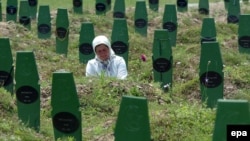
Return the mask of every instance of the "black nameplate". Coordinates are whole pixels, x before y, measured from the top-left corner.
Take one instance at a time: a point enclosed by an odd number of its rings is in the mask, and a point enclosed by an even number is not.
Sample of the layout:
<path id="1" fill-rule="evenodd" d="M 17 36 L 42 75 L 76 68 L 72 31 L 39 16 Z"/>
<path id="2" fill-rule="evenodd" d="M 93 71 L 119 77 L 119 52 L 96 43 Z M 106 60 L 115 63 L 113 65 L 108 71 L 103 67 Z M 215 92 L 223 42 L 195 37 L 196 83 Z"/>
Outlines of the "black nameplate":
<path id="1" fill-rule="evenodd" d="M 12 83 L 12 78 L 11 74 L 5 71 L 0 71 L 0 87 L 3 86 L 7 86 Z"/>
<path id="2" fill-rule="evenodd" d="M 239 38 L 238 41 L 239 45 L 244 48 L 249 48 L 250 50 L 250 36 L 243 36 Z"/>
<path id="3" fill-rule="evenodd" d="M 96 6 L 96 10 L 102 12 L 106 10 L 106 8 L 105 4 L 101 3 L 97 3 Z"/>
<path id="4" fill-rule="evenodd" d="M 171 67 L 171 63 L 168 59 L 164 58 L 159 58 L 155 60 L 154 60 L 153 64 L 153 68 L 157 71 L 163 73 L 163 72 L 167 72 Z"/>
<path id="5" fill-rule="evenodd" d="M 26 104 L 30 104 L 34 102 L 38 99 L 39 95 L 37 91 L 37 90 L 30 86 L 23 86 L 19 88 L 16 92 L 17 99 L 21 102 Z"/>
<path id="6" fill-rule="evenodd" d="M 239 21 L 238 17 L 234 15 L 229 15 L 227 18 L 227 22 L 230 23 L 238 23 Z"/>
<path id="7" fill-rule="evenodd" d="M 32 6 L 36 6 L 37 4 L 37 0 L 28 0 L 29 5 L 32 7 Z"/>
<path id="8" fill-rule="evenodd" d="M 93 53 L 93 48 L 91 44 L 87 43 L 84 43 L 79 46 L 79 50 L 82 54 L 87 55 L 89 55 Z"/>
<path id="9" fill-rule="evenodd" d="M 177 0 L 177 6 L 183 8 L 187 7 L 187 0 Z"/>
<path id="10" fill-rule="evenodd" d="M 62 38 L 62 39 L 66 37 L 67 35 L 67 29 L 66 29 L 63 27 L 58 27 L 56 30 L 57 36 L 58 38 Z"/>
<path id="11" fill-rule="evenodd" d="M 122 12 L 114 12 L 113 17 L 116 18 L 124 18 L 125 16 L 126 15 Z"/>
<path id="12" fill-rule="evenodd" d="M 206 42 L 212 42 L 216 41 L 216 37 L 202 37 L 201 39 L 201 43 Z"/>
<path id="13" fill-rule="evenodd" d="M 159 2 L 159 0 L 149 0 L 149 3 L 155 5 L 153 4 L 158 4 Z"/>
<path id="14" fill-rule="evenodd" d="M 76 131 L 79 127 L 79 123 L 80 124 L 77 118 L 72 114 L 68 112 L 59 112 L 61 113 L 57 113 L 53 118 L 53 126 L 58 130 L 61 132 L 66 133 L 72 133 Z"/>
<path id="15" fill-rule="evenodd" d="M 138 28 L 143 28 L 147 25 L 147 21 L 144 19 L 137 19 L 135 22 L 135 26 Z"/>
<path id="16" fill-rule="evenodd" d="M 115 53 L 118 54 L 124 54 L 126 51 L 127 53 L 128 47 L 124 42 L 120 41 L 115 41 L 117 42 L 114 42 L 111 46 Z"/>
<path id="17" fill-rule="evenodd" d="M 19 23 L 25 26 L 30 24 L 31 20 L 30 21 L 30 17 L 26 16 L 23 16 L 19 18 Z"/>
<path id="18" fill-rule="evenodd" d="M 73 6 L 76 7 L 81 7 L 82 5 L 82 1 L 80 0 L 73 0 Z"/>
<path id="19" fill-rule="evenodd" d="M 219 86 L 222 82 L 223 81 L 221 75 L 218 73 L 213 71 L 209 71 L 204 73 L 200 76 L 200 83 L 206 87 L 209 88 L 214 88 Z"/>
<path id="20" fill-rule="evenodd" d="M 110 5 L 111 4 L 111 0 L 106 0 L 107 4 Z"/>
<path id="21" fill-rule="evenodd" d="M 209 10 L 205 8 L 199 8 L 199 10 L 198 10 L 200 14 L 208 15 L 209 14 Z"/>
<path id="22" fill-rule="evenodd" d="M 163 29 L 167 29 L 170 33 L 171 32 L 175 31 L 177 27 L 175 23 L 171 22 L 167 22 L 163 24 Z"/>
<path id="23" fill-rule="evenodd" d="M 36 28 L 38 28 L 38 32 L 42 34 L 46 34 L 50 32 L 51 31 L 51 27 L 49 25 L 45 24 L 41 24 Z"/>
<path id="24" fill-rule="evenodd" d="M 13 6 L 9 5 L 11 6 L 7 6 L 6 9 L 7 14 L 13 15 L 17 13 L 17 7 Z"/>

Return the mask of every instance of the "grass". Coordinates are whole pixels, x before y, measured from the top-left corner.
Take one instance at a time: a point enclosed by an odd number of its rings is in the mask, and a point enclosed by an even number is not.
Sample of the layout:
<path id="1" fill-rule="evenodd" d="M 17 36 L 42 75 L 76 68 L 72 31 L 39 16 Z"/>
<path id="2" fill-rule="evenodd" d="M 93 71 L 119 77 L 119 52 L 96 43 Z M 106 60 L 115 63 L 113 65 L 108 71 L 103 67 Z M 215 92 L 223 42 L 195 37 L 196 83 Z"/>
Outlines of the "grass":
<path id="1" fill-rule="evenodd" d="M 12 51 L 14 60 L 16 56 L 16 52 L 26 50 L 34 51 L 41 84 L 41 127 L 40 132 L 36 132 L 32 129 L 28 128 L 18 120 L 16 102 L 15 96 L 12 97 L 9 93 L 0 87 L 0 136 L 1 140 L 12 141 L 24 140 L 49 141 L 54 140 L 54 136 L 51 118 L 51 107 L 50 102 L 51 91 L 52 73 L 60 69 L 64 69 L 73 73 L 74 78 L 76 85 L 82 114 L 83 134 L 82 132 L 83 140 L 92 141 L 109 141 L 114 139 L 113 135 L 122 95 L 129 95 L 146 97 L 148 102 L 151 132 L 151 138 L 155 141 L 164 141 L 168 140 L 173 141 L 210 141 L 212 137 L 214 125 L 216 109 L 207 109 L 200 100 L 199 80 L 198 75 L 199 71 L 200 39 L 200 31 L 202 19 L 207 16 L 198 15 L 196 7 L 191 7 L 188 12 L 182 13 L 178 13 L 178 22 L 177 45 L 173 49 L 173 78 L 174 82 L 172 92 L 164 92 L 159 88 L 160 84 L 154 82 L 152 76 L 152 67 L 151 52 L 154 30 L 161 27 L 163 7 L 160 8 L 158 13 L 148 10 L 150 26 L 148 28 L 148 37 L 143 37 L 134 32 L 133 23 L 133 8 L 127 8 L 127 19 L 129 35 L 130 51 L 128 68 L 129 74 L 128 79 L 124 81 L 116 80 L 109 78 L 88 78 L 84 77 L 85 69 L 85 65 L 80 63 L 78 57 L 78 41 L 80 28 L 82 22 L 89 21 L 93 22 L 96 35 L 101 34 L 105 34 L 110 37 L 112 26 L 112 12 L 110 11 L 104 16 L 96 16 L 93 10 L 88 7 L 84 10 L 84 15 L 75 15 L 69 9 L 70 27 L 70 38 L 67 57 L 60 55 L 55 52 L 55 35 L 53 34 L 50 40 L 38 40 L 36 30 L 36 21 L 32 21 L 32 28 L 29 32 L 19 24 L 1 22 L 0 29 L 0 37 L 8 37 L 11 42 Z M 245 99 L 250 100 L 249 92 L 250 88 L 249 63 L 250 58 L 249 54 L 239 54 L 237 46 L 237 25 L 227 24 L 222 2 L 218 2 L 216 9 L 211 6 L 211 16 L 216 19 L 217 38 L 220 44 L 221 52 L 224 65 L 225 81 L 224 94 L 226 99 Z M 57 6 L 70 8 L 72 4 L 67 1 L 51 1 L 45 0 L 39 2 L 42 4 L 50 3 L 51 10 L 55 11 Z M 147 55 L 147 61 L 143 63 L 140 59 L 141 54 Z M 52 23 L 54 31 L 55 19 L 55 12 L 52 12 Z M 242 5 L 245 13 L 249 13 L 246 7 L 250 5 Z M 94 4 L 89 0 L 85 0 L 90 5 Z M 61 139 L 71 141 L 71 138 Z M 135 1 L 129 0 L 128 3 L 132 3 Z"/>

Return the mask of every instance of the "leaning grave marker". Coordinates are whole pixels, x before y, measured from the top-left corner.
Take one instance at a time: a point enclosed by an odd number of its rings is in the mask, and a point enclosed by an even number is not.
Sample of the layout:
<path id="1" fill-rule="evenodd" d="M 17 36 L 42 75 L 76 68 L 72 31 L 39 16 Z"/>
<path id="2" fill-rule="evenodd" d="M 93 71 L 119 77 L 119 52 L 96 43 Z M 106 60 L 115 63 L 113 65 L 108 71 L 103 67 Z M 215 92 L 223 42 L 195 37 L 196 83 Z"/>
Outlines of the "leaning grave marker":
<path id="1" fill-rule="evenodd" d="M 73 73 L 61 70 L 61 71 L 54 72 L 52 78 L 52 89 L 51 102 L 52 112 L 51 110 L 54 134 L 55 140 L 56 140 L 63 137 L 72 137 L 77 141 L 82 141 L 82 123 L 81 121 L 82 117 L 79 108 L 80 105 L 74 80 L 73 75 Z"/>
<path id="2" fill-rule="evenodd" d="M 18 51 L 16 54 L 16 71 L 15 76 L 16 86 L 15 86 L 17 102 L 18 116 L 21 121 L 29 127 L 31 127 L 38 131 L 39 131 L 40 127 L 40 92 L 39 75 L 37 69 L 37 65 L 36 65 L 34 53 L 30 51 Z"/>
<path id="3" fill-rule="evenodd" d="M 3 87 L 9 92 L 13 95 L 14 89 L 14 85 L 13 81 L 14 77 L 14 71 L 13 60 L 11 48 L 9 38 L 0 38 L 0 87 Z"/>
<path id="4" fill-rule="evenodd" d="M 121 102 L 117 120 L 116 123 L 115 131 L 114 135 L 115 137 L 115 141 L 150 141 L 151 139 L 150 131 L 149 116 L 148 110 L 147 99 L 143 97 L 127 96 L 123 96 Z"/>
<path id="5" fill-rule="evenodd" d="M 82 63 L 87 64 L 88 60 L 92 59 L 96 56 L 95 55 L 92 45 L 92 42 L 95 36 L 93 23 L 91 22 L 83 22 L 81 25 L 80 35 L 79 40 L 79 61 Z M 89 36 L 86 36 L 87 35 Z"/>

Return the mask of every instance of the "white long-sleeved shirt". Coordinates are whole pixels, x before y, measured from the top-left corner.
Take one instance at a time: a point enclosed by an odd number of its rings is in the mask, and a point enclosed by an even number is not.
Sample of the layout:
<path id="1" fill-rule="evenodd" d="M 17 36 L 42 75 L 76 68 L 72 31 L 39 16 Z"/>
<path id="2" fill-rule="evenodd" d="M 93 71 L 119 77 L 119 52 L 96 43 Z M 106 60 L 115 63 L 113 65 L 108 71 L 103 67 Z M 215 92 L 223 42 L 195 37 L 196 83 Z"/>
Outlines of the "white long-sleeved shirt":
<path id="1" fill-rule="evenodd" d="M 106 61 L 106 63 L 100 61 L 99 59 L 95 58 L 88 61 L 86 68 L 86 76 L 98 76 L 102 75 L 102 73 L 106 76 L 118 78 L 116 79 L 125 79 L 127 77 L 128 73 L 127 74 L 127 69 L 125 61 L 122 57 L 116 55 L 112 55 L 108 61 Z"/>

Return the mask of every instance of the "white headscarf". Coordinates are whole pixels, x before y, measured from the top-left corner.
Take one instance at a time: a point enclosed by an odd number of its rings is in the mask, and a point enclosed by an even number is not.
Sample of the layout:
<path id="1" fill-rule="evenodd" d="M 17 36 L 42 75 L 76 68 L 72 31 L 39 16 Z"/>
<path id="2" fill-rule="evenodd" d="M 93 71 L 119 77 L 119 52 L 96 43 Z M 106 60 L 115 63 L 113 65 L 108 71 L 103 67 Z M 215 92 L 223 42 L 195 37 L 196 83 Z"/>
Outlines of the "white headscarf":
<path id="1" fill-rule="evenodd" d="M 109 40 L 106 36 L 102 35 L 98 35 L 100 36 L 96 36 L 93 41 L 92 44 L 95 55 L 95 58 L 99 61 L 106 64 L 107 63 L 109 62 L 110 58 L 114 56 L 115 54 L 112 48 L 111 47 L 110 41 Z M 101 60 L 96 53 L 96 52 L 95 50 L 98 45 L 99 45 L 102 44 L 106 45 L 109 49 L 109 57 L 108 62 L 106 61 Z"/>

